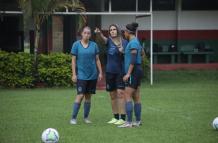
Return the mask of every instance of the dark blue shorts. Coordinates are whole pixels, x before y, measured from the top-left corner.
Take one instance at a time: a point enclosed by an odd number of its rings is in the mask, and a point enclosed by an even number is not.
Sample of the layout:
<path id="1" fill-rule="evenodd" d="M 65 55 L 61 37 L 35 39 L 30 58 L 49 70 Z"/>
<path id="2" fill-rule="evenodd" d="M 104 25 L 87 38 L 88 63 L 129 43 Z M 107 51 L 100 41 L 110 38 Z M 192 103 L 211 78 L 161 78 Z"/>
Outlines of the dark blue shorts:
<path id="1" fill-rule="evenodd" d="M 125 81 L 125 86 L 128 87 L 130 87 L 136 89 L 141 85 L 141 80 L 143 76 L 143 71 L 140 65 L 136 65 L 138 66 L 134 67 L 133 71 L 128 81 L 126 83 Z"/>
<path id="2" fill-rule="evenodd" d="M 123 74 L 107 73 L 106 74 L 106 91 L 110 91 L 108 92 L 113 91 L 119 89 L 125 89 L 125 85 L 123 81 L 123 76 L 124 76 Z"/>
<path id="3" fill-rule="evenodd" d="M 95 94 L 96 91 L 97 79 L 93 80 L 79 80 L 78 78 L 77 83 L 77 94 Z"/>

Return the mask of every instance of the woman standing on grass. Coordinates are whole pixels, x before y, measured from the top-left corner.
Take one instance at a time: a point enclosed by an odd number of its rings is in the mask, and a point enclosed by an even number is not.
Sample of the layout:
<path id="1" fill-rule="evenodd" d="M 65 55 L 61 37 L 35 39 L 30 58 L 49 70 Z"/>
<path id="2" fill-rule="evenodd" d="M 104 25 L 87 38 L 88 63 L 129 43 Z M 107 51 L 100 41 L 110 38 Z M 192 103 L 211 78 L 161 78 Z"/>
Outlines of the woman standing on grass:
<path id="1" fill-rule="evenodd" d="M 122 34 L 120 29 L 119 28 L 116 24 L 113 24 L 109 26 L 109 36 L 107 39 L 97 27 L 95 30 L 96 34 L 102 38 L 107 47 L 107 54 L 106 75 L 106 89 L 109 93 L 111 98 L 112 111 L 114 115 L 114 117 L 107 123 L 112 124 L 120 125 L 124 123 L 125 123 L 125 107 L 124 90 L 125 86 L 123 80 L 124 70 L 123 51 L 126 46 L 128 42 L 122 38 Z"/>
<path id="2" fill-rule="evenodd" d="M 139 40 L 137 39 L 135 35 L 138 25 L 138 23 L 132 23 L 126 25 L 125 33 L 124 34 L 125 36 L 129 41 L 124 53 L 125 55 L 124 59 L 125 67 L 125 75 L 123 78 L 124 81 L 126 86 L 125 89 L 126 109 L 127 119 L 126 123 L 117 127 L 132 127 L 133 125 L 138 126 L 142 125 L 141 124 L 141 110 L 140 91 L 140 83 L 142 78 L 142 74 L 143 74 L 141 65 L 142 61 L 142 54 L 144 54 L 142 47 L 140 44 Z M 136 122 L 132 123 L 132 117 L 133 107 L 134 109 L 136 120 Z M 134 102 L 134 108 L 132 102 L 132 98 Z"/>
<path id="3" fill-rule="evenodd" d="M 95 93 L 96 89 L 97 79 L 101 80 L 102 78 L 102 73 L 101 64 L 99 58 L 99 50 L 97 44 L 94 42 L 89 40 L 91 36 L 91 31 L 90 27 L 86 26 L 82 29 L 81 35 L 82 39 L 75 42 L 74 42 L 71 50 L 72 58 L 72 78 L 73 82 L 77 83 L 77 94 L 73 107 L 72 119 L 70 120 L 70 124 L 77 124 L 77 122 L 76 118 L 80 108 L 81 102 L 85 96 L 84 107 L 84 122 L 87 123 L 91 123 L 91 122 L 88 118 L 91 106 L 91 95 Z"/>

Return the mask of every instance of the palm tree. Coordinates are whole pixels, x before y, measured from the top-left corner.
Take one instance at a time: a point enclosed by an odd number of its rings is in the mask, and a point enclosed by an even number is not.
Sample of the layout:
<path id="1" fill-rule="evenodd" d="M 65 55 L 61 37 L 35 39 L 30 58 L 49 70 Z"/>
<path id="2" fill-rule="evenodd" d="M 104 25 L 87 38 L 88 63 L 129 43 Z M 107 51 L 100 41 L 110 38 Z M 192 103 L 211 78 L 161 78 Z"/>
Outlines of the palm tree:
<path id="1" fill-rule="evenodd" d="M 55 10 L 68 9 L 72 11 L 77 11 L 84 12 L 85 10 L 85 9 L 82 3 L 78 0 L 18 0 L 19 5 L 23 12 L 24 21 L 24 25 L 25 29 L 31 25 L 35 26 L 34 27 L 35 35 L 35 45 L 34 43 L 36 53 L 39 46 L 39 42 L 40 34 L 41 27 L 43 23 L 47 18 L 47 17 L 51 15 Z M 82 22 L 86 22 L 84 16 L 81 15 Z"/>
<path id="2" fill-rule="evenodd" d="M 37 59 L 39 45 L 40 33 L 41 28 L 43 23 L 54 11 L 59 10 L 67 9 L 72 11 L 85 12 L 85 9 L 82 3 L 78 0 L 18 0 L 19 5 L 23 12 L 24 25 L 24 29 L 28 29 L 29 26 L 34 27 L 35 35 L 35 41 L 34 45 L 35 49 L 34 63 L 35 75 L 36 81 L 38 78 L 38 57 Z M 86 18 L 82 15 L 80 15 L 80 20 L 79 18 L 80 26 L 82 25 L 81 22 L 84 24 L 85 22 L 86 24 Z"/>

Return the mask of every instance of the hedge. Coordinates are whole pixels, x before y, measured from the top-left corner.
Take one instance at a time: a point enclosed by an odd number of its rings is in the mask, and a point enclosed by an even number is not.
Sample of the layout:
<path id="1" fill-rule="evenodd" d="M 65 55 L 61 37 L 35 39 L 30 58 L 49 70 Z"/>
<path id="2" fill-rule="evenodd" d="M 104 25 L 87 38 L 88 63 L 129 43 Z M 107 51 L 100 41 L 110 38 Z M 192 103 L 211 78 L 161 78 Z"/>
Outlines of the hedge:
<path id="1" fill-rule="evenodd" d="M 35 69 L 34 59 L 34 55 L 33 55 L 26 53 L 9 53 L 2 51 L 0 51 L 0 87 L 19 88 L 28 88 L 35 87 L 39 85 L 45 86 L 48 87 L 68 87 L 73 86 L 73 82 L 71 80 L 71 55 L 67 54 L 60 53 L 56 53 L 47 55 L 38 55 L 37 70 L 33 70 Z M 147 77 L 148 69 L 149 69 L 148 64 L 149 63 L 146 57 L 143 61 L 143 67 L 145 75 L 145 77 Z"/>

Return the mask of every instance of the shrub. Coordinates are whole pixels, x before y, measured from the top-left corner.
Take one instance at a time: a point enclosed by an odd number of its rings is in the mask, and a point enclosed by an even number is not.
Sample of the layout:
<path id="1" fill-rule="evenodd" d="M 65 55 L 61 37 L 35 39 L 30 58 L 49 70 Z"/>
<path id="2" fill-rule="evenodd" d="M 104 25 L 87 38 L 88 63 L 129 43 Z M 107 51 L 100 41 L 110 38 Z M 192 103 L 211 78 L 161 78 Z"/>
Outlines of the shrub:
<path id="1" fill-rule="evenodd" d="M 20 87 L 32 87 L 34 86 L 33 81 L 34 81 L 33 72 L 33 56 L 29 54 L 25 53 L 9 53 L 1 51 L 0 52 L 0 86 L 7 87 L 13 87 L 11 88 Z"/>
<path id="2" fill-rule="evenodd" d="M 56 54 L 43 55 L 39 55 L 38 60 L 38 69 L 39 81 L 44 83 L 48 86 L 50 87 L 53 86 L 72 86 L 73 84 L 71 80 L 71 56 L 66 54 L 60 53 L 54 53 Z"/>

